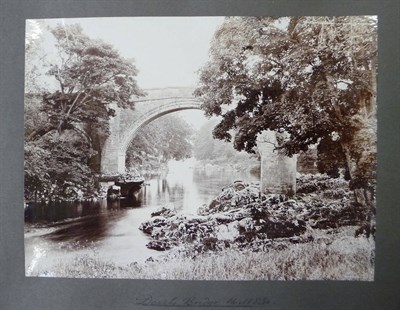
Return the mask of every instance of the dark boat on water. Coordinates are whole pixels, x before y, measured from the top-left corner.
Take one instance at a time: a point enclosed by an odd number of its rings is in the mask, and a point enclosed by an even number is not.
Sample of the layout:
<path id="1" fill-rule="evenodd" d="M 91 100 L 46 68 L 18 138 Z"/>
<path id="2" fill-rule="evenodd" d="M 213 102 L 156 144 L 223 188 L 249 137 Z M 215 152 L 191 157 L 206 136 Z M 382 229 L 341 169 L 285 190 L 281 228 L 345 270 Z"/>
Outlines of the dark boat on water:
<path id="1" fill-rule="evenodd" d="M 140 191 L 144 184 L 145 179 L 137 172 L 135 170 L 134 172 L 130 172 L 126 174 L 120 175 L 115 181 L 115 185 L 109 186 L 107 193 L 107 199 L 128 198 L 135 198 L 135 195 Z"/>

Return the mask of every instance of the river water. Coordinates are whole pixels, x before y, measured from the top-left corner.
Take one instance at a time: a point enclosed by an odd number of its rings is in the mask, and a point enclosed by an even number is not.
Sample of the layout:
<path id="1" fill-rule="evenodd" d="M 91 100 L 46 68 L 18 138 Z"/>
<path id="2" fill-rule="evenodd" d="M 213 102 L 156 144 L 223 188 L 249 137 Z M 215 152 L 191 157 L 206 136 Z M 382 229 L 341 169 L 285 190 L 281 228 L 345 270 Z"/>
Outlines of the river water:
<path id="1" fill-rule="evenodd" d="M 67 262 L 74 259 L 78 255 L 94 255 L 100 259 L 113 262 L 118 265 L 125 265 L 134 262 L 142 262 L 151 257 L 155 257 L 163 253 L 145 248 L 150 239 L 140 231 L 139 227 L 142 222 L 150 218 L 150 214 L 163 205 L 172 204 L 178 212 L 195 214 L 199 207 L 208 203 L 220 193 L 222 188 L 237 179 L 249 182 L 258 181 L 258 177 L 247 173 L 239 172 L 208 167 L 195 168 L 196 164 L 194 160 L 190 159 L 182 162 L 174 161 L 169 162 L 168 172 L 163 176 L 157 176 L 145 180 L 147 184 L 139 193 L 136 201 L 121 201 L 108 202 L 104 199 L 94 202 L 83 202 L 29 205 L 25 211 L 25 262 L 27 275 L 52 274 L 52 269 L 60 262 Z"/>

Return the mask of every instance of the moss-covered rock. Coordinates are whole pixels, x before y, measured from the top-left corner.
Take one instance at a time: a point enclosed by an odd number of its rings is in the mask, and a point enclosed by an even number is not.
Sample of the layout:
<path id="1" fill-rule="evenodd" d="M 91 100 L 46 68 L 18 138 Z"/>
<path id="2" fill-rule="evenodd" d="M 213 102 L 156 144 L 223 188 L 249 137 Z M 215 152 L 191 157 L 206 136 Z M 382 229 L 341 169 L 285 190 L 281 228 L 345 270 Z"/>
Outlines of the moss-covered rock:
<path id="1" fill-rule="evenodd" d="M 237 181 L 223 189 L 221 193 L 209 204 L 199 208 L 198 215 L 177 214 L 171 205 L 161 208 L 152 214 L 152 218 L 141 225 L 140 229 L 151 237 L 155 243 L 151 243 L 150 248 L 163 251 L 178 245 L 192 246 L 197 252 L 221 250 L 228 247 L 247 248 L 259 250 L 271 245 L 271 241 L 282 239 L 295 243 L 309 241 L 306 232 L 313 229 L 328 229 L 343 226 L 358 225 L 362 218 L 362 212 L 353 201 L 347 182 L 343 180 L 333 180 L 328 177 L 319 175 L 300 177 L 299 183 L 304 192 L 291 199 L 284 195 L 261 195 L 258 184 L 253 182 L 249 184 L 242 181 Z M 312 193 L 305 194 L 309 189 L 313 189 Z"/>

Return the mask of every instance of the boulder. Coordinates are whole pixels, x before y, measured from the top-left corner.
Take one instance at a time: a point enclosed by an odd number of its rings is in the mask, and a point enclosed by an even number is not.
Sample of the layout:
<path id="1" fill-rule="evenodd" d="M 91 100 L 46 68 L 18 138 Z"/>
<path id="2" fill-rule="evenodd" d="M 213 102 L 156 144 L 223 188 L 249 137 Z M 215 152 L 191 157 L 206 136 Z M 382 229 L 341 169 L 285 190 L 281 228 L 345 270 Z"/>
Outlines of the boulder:
<path id="1" fill-rule="evenodd" d="M 183 214 L 177 214 L 172 205 L 163 207 L 152 213 L 151 219 L 141 224 L 140 229 L 153 239 L 147 246 L 158 251 L 163 251 L 179 245 L 185 245 L 185 248 L 191 248 L 197 253 L 207 251 L 216 251 L 231 247 L 256 251 L 264 250 L 277 244 L 276 240 L 295 243 L 310 241 L 305 233 L 309 229 L 315 228 L 322 229 L 333 228 L 346 225 L 358 225 L 362 219 L 362 210 L 352 201 L 346 181 L 340 180 L 333 180 L 324 176 L 316 176 L 301 176 L 299 181 L 304 193 L 313 187 L 318 191 L 305 194 L 300 194 L 291 199 L 284 195 L 269 194 L 264 196 L 260 194 L 259 185 L 255 183 L 248 184 L 241 180 L 237 180 L 232 184 L 224 189 L 209 205 L 205 205 L 200 208 L 197 215 Z"/>
<path id="2" fill-rule="evenodd" d="M 176 215 L 177 213 L 173 204 L 168 204 L 166 205 L 161 207 L 156 210 L 155 212 L 151 213 L 151 217 L 159 216 L 170 217 Z"/>
<path id="3" fill-rule="evenodd" d="M 235 191 L 239 191 L 245 189 L 247 185 L 246 184 L 246 183 L 241 180 L 235 180 L 233 183 L 233 187 Z"/>
<path id="4" fill-rule="evenodd" d="M 234 241 L 239 235 L 239 224 L 238 220 L 233 222 L 228 223 L 230 224 L 222 224 L 215 227 L 214 229 L 216 236 L 217 239 L 220 240 Z"/>
<path id="5" fill-rule="evenodd" d="M 161 216 L 156 216 L 149 220 L 142 223 L 141 224 L 139 227 L 140 230 L 147 234 L 151 234 L 153 230 L 154 227 L 160 227 L 166 225 L 167 223 L 165 218 Z"/>
<path id="6" fill-rule="evenodd" d="M 157 240 L 153 240 L 155 241 L 150 241 L 146 246 L 147 248 L 159 251 L 162 251 L 169 250 L 171 247 L 169 243 L 165 241 Z"/>

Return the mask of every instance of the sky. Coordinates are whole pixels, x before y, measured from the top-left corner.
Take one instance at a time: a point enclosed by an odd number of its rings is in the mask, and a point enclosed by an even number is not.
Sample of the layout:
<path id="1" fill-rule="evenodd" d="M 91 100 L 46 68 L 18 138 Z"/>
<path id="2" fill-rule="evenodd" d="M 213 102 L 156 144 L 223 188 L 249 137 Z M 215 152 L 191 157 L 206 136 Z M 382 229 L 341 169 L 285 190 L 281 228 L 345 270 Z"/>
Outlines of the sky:
<path id="1" fill-rule="evenodd" d="M 94 39 L 101 39 L 115 47 L 123 57 L 135 60 L 135 64 L 139 71 L 137 78 L 138 84 L 142 89 L 183 86 L 196 86 L 198 70 L 206 63 L 211 40 L 217 28 L 223 23 L 224 17 L 119 17 L 117 18 L 109 18 L 49 19 L 43 20 L 44 24 L 52 27 L 58 24 L 68 24 L 79 23 L 87 35 Z M 201 112 L 192 110 L 179 113 L 197 129 L 204 123 Z M 45 48 L 50 46 L 52 40 L 48 37 L 43 40 Z M 28 32 L 33 28 L 27 28 Z"/>
<path id="2" fill-rule="evenodd" d="M 74 19 L 55 19 L 46 21 L 49 25 L 79 23 L 89 37 L 102 39 L 106 42 L 111 44 L 120 52 L 123 57 L 134 59 L 139 71 L 137 79 L 139 84 L 142 88 L 153 88 L 175 86 L 194 86 L 196 82 L 196 71 L 207 61 L 210 42 L 217 27 L 223 23 L 223 17 L 129 17 L 125 18 L 96 18 Z"/>

